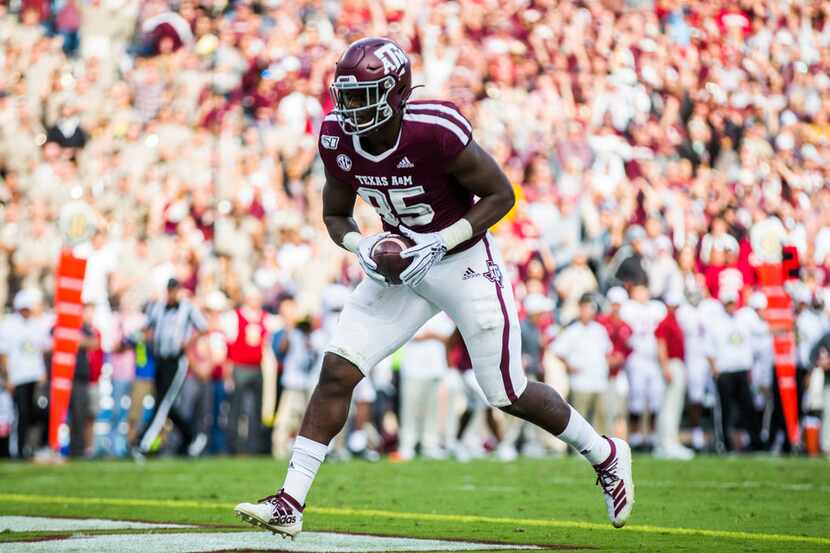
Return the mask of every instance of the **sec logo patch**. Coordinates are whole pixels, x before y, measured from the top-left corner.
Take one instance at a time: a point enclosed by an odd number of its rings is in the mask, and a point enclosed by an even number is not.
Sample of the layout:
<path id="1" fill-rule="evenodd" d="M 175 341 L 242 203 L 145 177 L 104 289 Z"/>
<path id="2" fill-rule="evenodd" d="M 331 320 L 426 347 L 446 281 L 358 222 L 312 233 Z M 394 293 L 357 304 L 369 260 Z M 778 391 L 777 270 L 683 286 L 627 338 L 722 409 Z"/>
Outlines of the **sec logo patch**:
<path id="1" fill-rule="evenodd" d="M 337 165 L 344 171 L 350 171 L 352 164 L 351 160 L 348 155 L 343 154 L 339 154 L 336 159 Z"/>

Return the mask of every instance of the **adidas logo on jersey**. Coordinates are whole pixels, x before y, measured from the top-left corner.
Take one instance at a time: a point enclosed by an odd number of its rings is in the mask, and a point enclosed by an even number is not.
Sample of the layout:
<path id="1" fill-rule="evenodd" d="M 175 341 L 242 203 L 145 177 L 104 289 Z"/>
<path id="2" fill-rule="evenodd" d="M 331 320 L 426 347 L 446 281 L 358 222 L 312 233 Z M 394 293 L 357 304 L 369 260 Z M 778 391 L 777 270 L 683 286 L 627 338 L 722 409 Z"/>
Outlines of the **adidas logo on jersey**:
<path id="1" fill-rule="evenodd" d="M 476 277 L 480 275 L 480 273 L 475 272 L 472 268 L 468 267 L 465 271 L 462 278 L 464 280 L 468 280 Z"/>
<path id="2" fill-rule="evenodd" d="M 399 162 L 396 167 L 400 169 L 409 168 L 414 168 L 414 164 L 408 160 L 408 159 L 405 155 Z"/>

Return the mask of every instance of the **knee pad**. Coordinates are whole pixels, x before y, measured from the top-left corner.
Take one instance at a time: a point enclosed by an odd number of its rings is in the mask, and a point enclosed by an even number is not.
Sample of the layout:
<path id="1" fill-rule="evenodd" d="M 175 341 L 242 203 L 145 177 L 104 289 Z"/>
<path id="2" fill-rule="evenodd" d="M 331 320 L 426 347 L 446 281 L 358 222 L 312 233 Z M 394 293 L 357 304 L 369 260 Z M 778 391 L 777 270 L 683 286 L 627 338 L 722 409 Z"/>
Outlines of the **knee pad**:
<path id="1" fill-rule="evenodd" d="M 495 296 L 490 295 L 477 298 L 473 300 L 472 306 L 478 331 L 490 331 L 502 328 L 504 321 L 504 317 L 502 313 L 500 304 Z"/>

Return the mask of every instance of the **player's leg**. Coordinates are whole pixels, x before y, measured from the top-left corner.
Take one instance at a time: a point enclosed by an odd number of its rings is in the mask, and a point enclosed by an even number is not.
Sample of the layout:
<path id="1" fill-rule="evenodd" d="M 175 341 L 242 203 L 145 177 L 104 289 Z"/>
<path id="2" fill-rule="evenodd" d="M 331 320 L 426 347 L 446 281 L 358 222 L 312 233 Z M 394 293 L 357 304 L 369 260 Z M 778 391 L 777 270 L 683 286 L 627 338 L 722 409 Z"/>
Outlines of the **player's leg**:
<path id="1" fill-rule="evenodd" d="M 551 387 L 541 382 L 528 382 L 522 368 L 519 320 L 510 284 L 503 276 L 506 272 L 499 253 L 495 248 L 491 237 L 487 237 L 467 251 L 446 258 L 432 269 L 417 291 L 446 311 L 459 328 L 468 347 L 476 377 L 490 403 L 508 413 L 535 424 L 573 447 L 595 466 L 606 497 L 609 516 L 615 526 L 622 526 L 630 513 L 634 501 L 630 451 L 625 441 L 603 437 Z M 464 280 L 464 275 L 477 274 Z"/>
<path id="2" fill-rule="evenodd" d="M 353 389 L 374 366 L 401 346 L 430 318 L 437 312 L 437 308 L 405 286 L 385 287 L 365 278 L 349 298 L 340 316 L 338 325 L 324 358 L 319 381 L 309 400 L 299 433 L 296 439 L 283 486 L 280 491 L 256 503 L 242 503 L 235 508 L 236 513 L 247 522 L 285 536 L 293 537 L 301 531 L 303 510 L 307 494 L 324 459 L 330 442 L 342 429 L 348 417 Z"/>

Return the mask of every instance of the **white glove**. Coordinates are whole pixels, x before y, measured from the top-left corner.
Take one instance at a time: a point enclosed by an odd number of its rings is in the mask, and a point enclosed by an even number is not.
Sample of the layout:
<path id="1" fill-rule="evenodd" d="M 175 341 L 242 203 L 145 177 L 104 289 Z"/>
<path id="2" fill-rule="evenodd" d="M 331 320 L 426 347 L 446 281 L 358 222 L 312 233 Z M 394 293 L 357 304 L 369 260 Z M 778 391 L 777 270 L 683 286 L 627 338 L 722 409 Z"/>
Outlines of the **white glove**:
<path id="1" fill-rule="evenodd" d="M 377 271 L 377 265 L 371 257 L 371 252 L 376 243 L 390 234 L 388 231 L 363 237 L 358 243 L 356 252 L 359 264 L 366 275 L 383 286 L 388 286 L 389 284 L 384 276 Z"/>
<path id="2" fill-rule="evenodd" d="M 405 235 L 414 241 L 415 245 L 402 251 L 400 255 L 404 258 L 412 258 L 409 267 L 401 273 L 400 278 L 403 283 L 413 288 L 422 282 L 430 268 L 441 260 L 448 251 L 448 247 L 443 237 L 438 233 L 418 233 L 400 225 L 399 230 Z"/>

